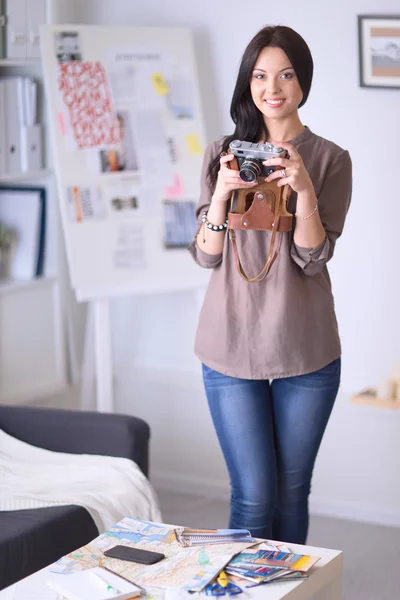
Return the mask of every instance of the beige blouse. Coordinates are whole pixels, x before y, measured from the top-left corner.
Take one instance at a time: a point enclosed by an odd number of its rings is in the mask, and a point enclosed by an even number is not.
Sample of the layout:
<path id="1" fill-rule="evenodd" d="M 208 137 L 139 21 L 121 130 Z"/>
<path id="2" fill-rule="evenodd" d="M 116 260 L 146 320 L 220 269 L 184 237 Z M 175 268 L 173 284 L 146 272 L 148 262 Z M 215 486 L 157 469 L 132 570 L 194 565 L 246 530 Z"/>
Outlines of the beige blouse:
<path id="1" fill-rule="evenodd" d="M 317 248 L 302 248 L 294 243 L 293 232 L 284 233 L 279 254 L 266 278 L 258 283 L 247 283 L 237 272 L 231 242 L 225 233 L 224 249 L 220 255 L 209 255 L 200 248 L 195 239 L 188 249 L 199 266 L 213 270 L 200 315 L 195 344 L 195 353 L 204 364 L 221 373 L 234 377 L 250 379 L 270 379 L 300 375 L 318 370 L 340 356 L 341 348 L 327 263 L 332 258 L 336 241 L 342 232 L 351 197 L 352 181 L 352 167 L 349 153 L 331 142 L 314 134 L 308 128 L 291 142 L 300 154 L 312 180 L 319 203 L 319 214 L 326 233 L 326 239 Z M 265 263 L 271 232 L 255 231 L 236 231 L 238 248 L 245 272 L 251 277 L 258 273 Z M 221 139 L 208 145 L 205 153 L 201 178 L 201 194 L 196 209 L 199 231 L 203 211 L 209 208 L 213 191 L 207 180 L 207 169 L 210 161 L 220 153 Z M 297 194 L 292 192 L 287 209 L 295 214 Z"/>

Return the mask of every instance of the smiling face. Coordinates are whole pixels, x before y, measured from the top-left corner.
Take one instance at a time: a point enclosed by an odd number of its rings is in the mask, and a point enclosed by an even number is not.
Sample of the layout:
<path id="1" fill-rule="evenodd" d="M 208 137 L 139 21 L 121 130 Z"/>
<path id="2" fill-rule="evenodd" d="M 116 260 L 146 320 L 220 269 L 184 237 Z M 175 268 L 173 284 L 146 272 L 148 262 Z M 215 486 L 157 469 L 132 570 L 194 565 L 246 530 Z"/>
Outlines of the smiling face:
<path id="1" fill-rule="evenodd" d="M 303 96 L 296 74 L 286 54 L 281 48 L 275 47 L 265 47 L 260 53 L 257 59 L 250 81 L 250 87 L 252 98 L 254 103 L 264 116 L 264 119 L 267 125 L 269 120 L 279 119 L 280 120 L 290 120 L 292 118 L 298 119 L 297 110 Z"/>

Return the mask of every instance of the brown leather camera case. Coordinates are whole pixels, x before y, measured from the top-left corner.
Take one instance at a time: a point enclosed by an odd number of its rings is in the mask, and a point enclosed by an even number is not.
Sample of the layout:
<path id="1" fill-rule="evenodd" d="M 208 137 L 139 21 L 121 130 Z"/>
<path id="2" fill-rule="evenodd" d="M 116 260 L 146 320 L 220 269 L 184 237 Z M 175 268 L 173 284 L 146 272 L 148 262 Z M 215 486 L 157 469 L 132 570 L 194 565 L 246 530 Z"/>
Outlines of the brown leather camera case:
<path id="1" fill-rule="evenodd" d="M 277 180 L 266 182 L 259 178 L 257 187 L 237 189 L 232 192 L 230 210 L 228 214 L 228 229 L 233 248 L 236 263 L 240 276 L 248 282 L 258 282 L 263 280 L 267 275 L 279 252 L 283 232 L 291 231 L 293 223 L 293 215 L 287 211 L 287 202 L 291 188 L 287 185 L 281 187 L 277 187 Z M 262 231 L 271 230 L 272 234 L 266 263 L 260 273 L 254 277 L 248 278 L 244 271 L 238 253 L 235 230 L 255 230 Z M 238 170 L 237 159 L 233 159 L 228 167 Z M 276 245 L 276 236 L 279 231 L 279 238 Z"/>

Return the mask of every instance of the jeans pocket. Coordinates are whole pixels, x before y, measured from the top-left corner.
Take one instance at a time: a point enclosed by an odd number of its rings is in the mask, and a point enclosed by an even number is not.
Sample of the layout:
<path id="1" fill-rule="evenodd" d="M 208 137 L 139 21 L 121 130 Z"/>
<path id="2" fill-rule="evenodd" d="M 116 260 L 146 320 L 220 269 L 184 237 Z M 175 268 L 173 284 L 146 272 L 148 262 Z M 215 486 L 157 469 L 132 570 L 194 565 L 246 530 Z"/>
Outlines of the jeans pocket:
<path id="1" fill-rule="evenodd" d="M 222 379 L 227 379 L 229 378 L 225 375 L 209 367 L 203 363 L 202 364 L 203 379 L 206 381 L 216 381 Z"/>
<path id="2" fill-rule="evenodd" d="M 341 369 L 341 358 L 336 359 L 320 369 L 308 375 L 315 380 L 322 381 L 335 381 L 340 379 Z"/>

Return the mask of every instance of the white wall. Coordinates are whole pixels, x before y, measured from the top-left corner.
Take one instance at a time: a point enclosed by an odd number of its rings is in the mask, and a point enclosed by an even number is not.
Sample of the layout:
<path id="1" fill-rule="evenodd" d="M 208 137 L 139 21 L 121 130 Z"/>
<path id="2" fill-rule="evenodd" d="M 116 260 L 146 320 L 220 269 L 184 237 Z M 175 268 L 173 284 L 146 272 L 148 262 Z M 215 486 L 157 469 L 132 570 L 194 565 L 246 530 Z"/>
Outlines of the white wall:
<path id="1" fill-rule="evenodd" d="M 310 98 L 301 113 L 302 120 L 315 132 L 350 150 L 354 166 L 354 195 L 344 234 L 338 245 L 330 270 L 332 276 L 344 353 L 343 385 L 316 467 L 312 496 L 313 509 L 328 513 L 400 524 L 400 486 L 398 472 L 400 414 L 352 406 L 348 401 L 350 393 L 378 382 L 400 358 L 398 269 L 397 265 L 398 193 L 396 182 L 398 169 L 400 122 L 400 90 L 361 89 L 358 84 L 357 13 L 399 13 L 398 0 L 381 0 L 380 6 L 371 0 L 338 0 L 334 3 L 286 1 L 281 3 L 267 3 L 263 0 L 220 2 L 209 0 L 190 4 L 185 0 L 133 2 L 126 0 L 83 0 L 75 2 L 77 22 L 86 24 L 188 26 L 194 31 L 209 140 L 232 131 L 229 107 L 239 61 L 246 44 L 260 27 L 266 24 L 286 24 L 296 29 L 308 42 L 315 60 L 315 78 Z M 185 480 L 194 488 L 225 495 L 228 488 L 226 471 L 212 427 L 202 388 L 198 362 L 192 350 L 198 310 L 198 297 L 188 292 L 117 300 L 113 305 L 114 346 L 118 410 L 144 416 L 152 427 L 152 474 L 156 482 L 178 486 Z"/>

